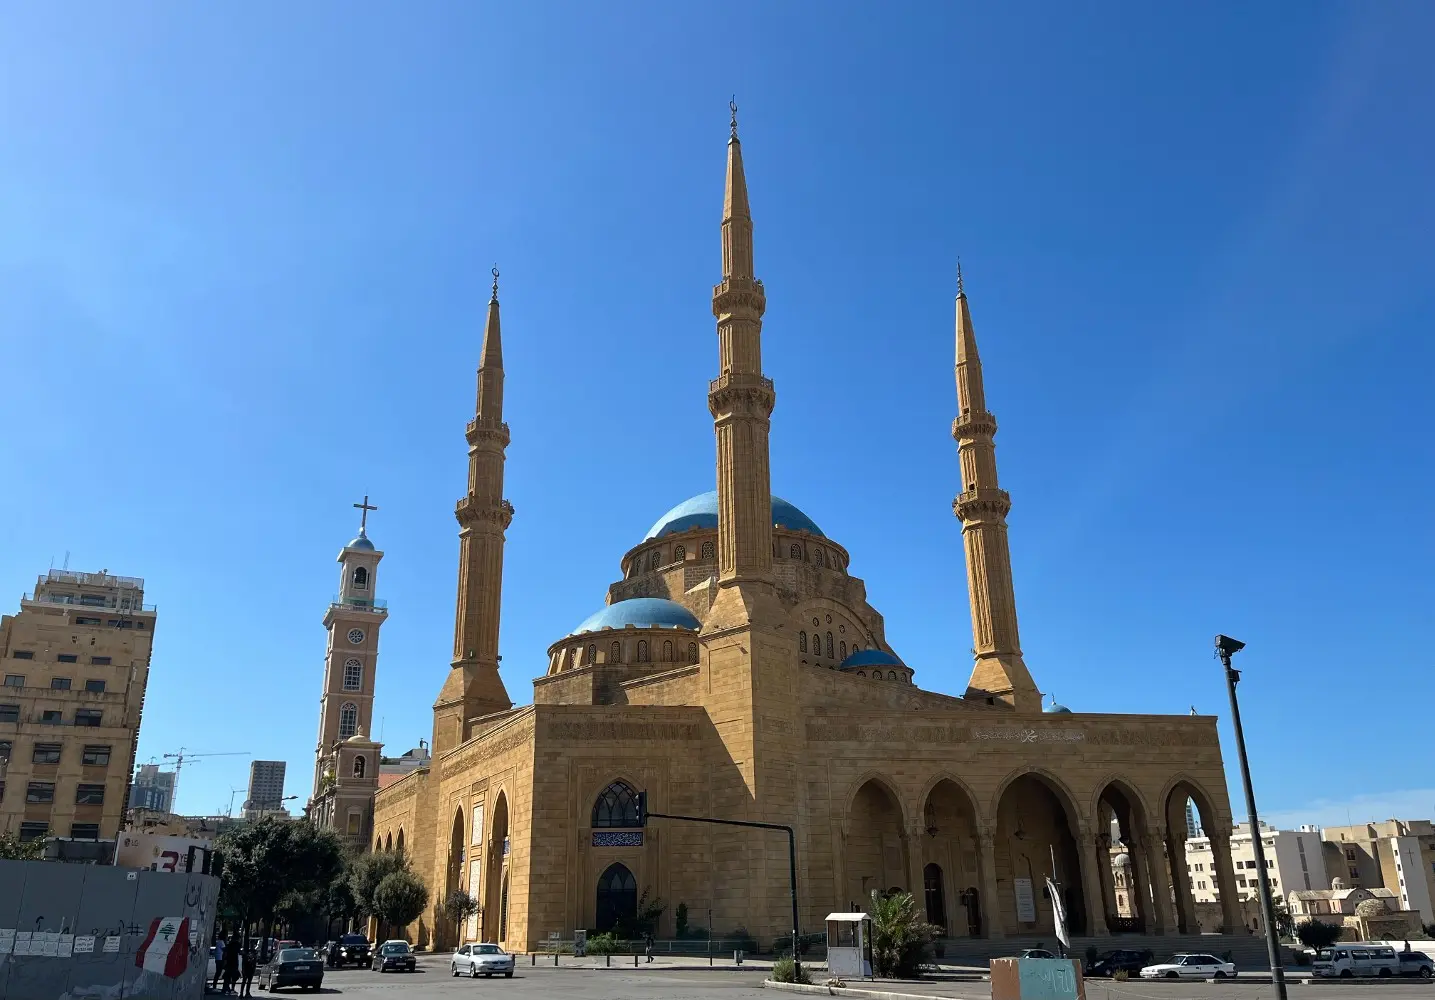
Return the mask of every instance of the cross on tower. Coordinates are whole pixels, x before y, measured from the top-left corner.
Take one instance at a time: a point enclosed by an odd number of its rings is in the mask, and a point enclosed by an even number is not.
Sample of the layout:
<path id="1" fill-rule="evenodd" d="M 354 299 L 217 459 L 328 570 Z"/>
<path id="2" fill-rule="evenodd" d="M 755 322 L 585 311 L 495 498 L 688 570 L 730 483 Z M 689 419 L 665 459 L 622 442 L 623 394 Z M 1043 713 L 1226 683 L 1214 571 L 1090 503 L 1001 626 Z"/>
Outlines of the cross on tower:
<path id="1" fill-rule="evenodd" d="M 360 535 L 366 534 L 366 520 L 368 511 L 377 511 L 379 508 L 368 503 L 369 499 L 368 495 L 365 495 L 361 504 L 354 504 L 353 507 L 361 510 L 361 526 Z"/>

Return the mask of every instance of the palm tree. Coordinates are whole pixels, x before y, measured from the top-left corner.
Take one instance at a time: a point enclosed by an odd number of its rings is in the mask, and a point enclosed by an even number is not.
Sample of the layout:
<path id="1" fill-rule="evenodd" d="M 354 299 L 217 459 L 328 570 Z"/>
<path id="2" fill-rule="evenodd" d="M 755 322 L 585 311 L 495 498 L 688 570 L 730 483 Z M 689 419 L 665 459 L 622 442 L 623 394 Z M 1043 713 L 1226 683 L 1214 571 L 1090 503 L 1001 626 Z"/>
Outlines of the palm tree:
<path id="1" fill-rule="evenodd" d="M 926 922 L 913 894 L 905 891 L 885 893 L 873 890 L 871 912 L 873 936 L 872 949 L 874 972 L 883 978 L 914 978 L 919 974 L 921 962 L 926 945 L 938 934 L 939 928 Z"/>

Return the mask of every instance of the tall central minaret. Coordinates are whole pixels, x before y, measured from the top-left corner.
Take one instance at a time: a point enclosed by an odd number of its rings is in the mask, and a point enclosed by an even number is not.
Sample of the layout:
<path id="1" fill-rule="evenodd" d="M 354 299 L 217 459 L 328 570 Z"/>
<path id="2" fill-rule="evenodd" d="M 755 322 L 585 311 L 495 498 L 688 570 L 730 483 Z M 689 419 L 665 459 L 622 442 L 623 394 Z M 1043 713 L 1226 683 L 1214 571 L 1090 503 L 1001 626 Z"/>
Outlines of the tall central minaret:
<path id="1" fill-rule="evenodd" d="M 762 375 L 761 332 L 765 301 L 764 285 L 753 274 L 753 229 L 734 104 L 727 160 L 722 229 L 722 279 L 712 292 L 719 344 L 719 374 L 710 384 L 709 409 L 715 421 L 719 518 L 718 553 L 720 588 L 754 583 L 759 590 L 773 587 L 771 494 L 769 454 L 769 419 L 776 400 L 772 381 Z"/>
<path id="2" fill-rule="evenodd" d="M 468 719 L 509 709 L 512 705 L 499 674 L 498 648 L 505 532 L 513 516 L 513 506 L 503 497 L 505 454 L 510 438 L 508 425 L 503 421 L 503 369 L 498 296 L 498 270 L 494 267 L 492 296 L 489 303 L 478 377 L 476 415 L 466 428 L 469 456 L 467 493 L 457 504 L 455 513 L 460 527 L 460 549 L 454 651 L 451 670 L 435 704 L 433 755 L 437 757 L 466 740 Z"/>
<path id="3" fill-rule="evenodd" d="M 955 373 L 959 410 L 951 431 L 959 446 L 961 490 L 953 501 L 953 511 L 962 522 L 973 630 L 975 663 L 969 683 L 968 696 L 984 693 L 1025 712 L 1040 712 L 1041 698 L 1021 656 L 1006 524 L 1011 504 L 1009 493 L 999 488 L 994 446 L 997 422 L 986 406 L 981 363 L 959 267 L 956 303 L 956 356 Z"/>

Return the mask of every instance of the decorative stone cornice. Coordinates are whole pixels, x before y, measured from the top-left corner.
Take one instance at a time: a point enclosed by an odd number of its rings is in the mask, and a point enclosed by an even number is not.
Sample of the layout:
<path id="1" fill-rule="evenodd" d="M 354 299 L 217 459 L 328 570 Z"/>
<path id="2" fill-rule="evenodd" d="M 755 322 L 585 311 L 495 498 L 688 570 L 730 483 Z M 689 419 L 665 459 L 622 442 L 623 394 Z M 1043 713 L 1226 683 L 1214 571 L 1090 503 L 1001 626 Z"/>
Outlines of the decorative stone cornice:
<path id="1" fill-rule="evenodd" d="M 456 520 L 464 527 L 468 528 L 490 524 L 495 525 L 501 530 L 506 530 L 510 524 L 515 512 L 511 503 L 505 499 L 496 504 L 481 500 L 471 494 L 458 501 L 455 511 Z"/>
<path id="2" fill-rule="evenodd" d="M 760 317 L 765 310 L 765 290 L 760 279 L 734 277 L 725 279 L 713 287 L 713 313 L 715 317 L 747 313 Z"/>
<path id="3" fill-rule="evenodd" d="M 1005 518 L 1011 508 L 1010 494 L 1006 490 L 987 488 L 978 488 L 961 492 L 953 499 L 953 513 L 964 522 L 986 518 Z"/>
<path id="4" fill-rule="evenodd" d="M 495 444 L 500 448 L 506 448 L 510 441 L 510 435 L 509 428 L 506 422 L 494 423 L 476 417 L 466 425 L 465 437 L 470 445 L 476 445 L 481 442 L 487 444 Z"/>
<path id="5" fill-rule="evenodd" d="M 959 441 L 964 439 L 991 438 L 996 434 L 998 425 L 995 416 L 987 411 L 967 412 L 954 419 L 952 426 L 952 437 Z"/>
<path id="6" fill-rule="evenodd" d="M 775 391 L 773 381 L 763 376 L 726 374 L 710 381 L 709 408 L 714 418 L 726 415 L 768 418 L 775 406 Z"/>

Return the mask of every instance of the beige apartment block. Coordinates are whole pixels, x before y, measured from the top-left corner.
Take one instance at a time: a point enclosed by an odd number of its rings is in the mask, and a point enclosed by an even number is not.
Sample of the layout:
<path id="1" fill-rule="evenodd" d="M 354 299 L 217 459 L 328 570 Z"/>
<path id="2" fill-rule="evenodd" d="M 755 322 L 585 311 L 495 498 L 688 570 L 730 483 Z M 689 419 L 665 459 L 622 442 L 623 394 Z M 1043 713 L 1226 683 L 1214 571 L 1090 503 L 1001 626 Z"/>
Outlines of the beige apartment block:
<path id="1" fill-rule="evenodd" d="M 1330 888 L 1330 880 L 1326 873 L 1321 835 L 1311 826 L 1298 831 L 1280 830 L 1262 824 L 1261 835 L 1266 864 L 1266 874 L 1274 899 L 1294 890 L 1321 890 Z M 1220 892 L 1216 882 L 1216 866 L 1212 838 L 1202 835 L 1186 839 L 1185 849 L 1187 866 L 1192 881 L 1191 892 L 1198 903 L 1219 902 Z M 1235 871 L 1237 890 L 1243 900 L 1257 899 L 1259 892 L 1260 875 L 1249 821 L 1237 825 L 1226 841 L 1231 863 Z"/>
<path id="2" fill-rule="evenodd" d="M 1194 800 L 1206 830 L 1232 829 L 1225 775 L 1214 717 L 1129 715 L 1045 705 L 1020 647 L 1006 518 L 1013 500 L 998 482 L 994 434 L 970 308 L 959 276 L 955 309 L 954 526 L 948 552 L 966 556 L 968 594 L 950 594 L 953 616 L 966 609 L 972 622 L 970 677 L 960 697 L 922 689 L 921 670 L 901 657 L 846 548 L 799 507 L 772 495 L 768 438 L 777 389 L 763 369 L 761 331 L 767 293 L 754 268 L 753 219 L 734 112 L 721 219 L 721 276 L 712 293 L 718 362 L 707 393 L 715 444 L 715 489 L 673 506 L 661 474 L 626 492 L 635 508 L 669 509 L 623 555 L 602 607 L 583 622 L 554 622 L 555 641 L 542 659 L 526 654 L 535 674 L 533 703 L 514 708 L 498 673 L 499 625 L 505 532 L 516 512 L 503 497 L 503 469 L 511 434 L 503 416 L 503 371 L 497 283 L 488 306 L 474 419 L 467 425 L 469 488 L 457 506 L 460 552 L 454 655 L 434 706 L 432 759 L 377 791 L 371 849 L 406 852 L 433 892 L 434 906 L 408 933 L 438 948 L 480 938 L 521 950 L 575 930 L 623 927 L 645 892 L 666 902 L 659 935 L 671 935 L 678 903 L 721 937 L 743 927 L 765 945 L 793 931 L 785 834 L 658 819 L 639 826 L 635 796 L 646 791 L 651 811 L 793 826 L 803 929 L 818 930 L 826 913 L 869 905 L 872 890 L 912 889 L 949 938 L 1052 937 L 1053 917 L 1043 880 L 1057 879 L 1075 934 L 1196 932 L 1199 925 L 1185 866 L 1188 800 Z M 1215 837 L 1226 927 L 1243 924 L 1226 835 Z M 437 906 L 457 888 L 475 895 L 483 909 L 462 927 L 445 920 Z M 1129 854 L 1119 893 L 1111 861 L 1116 840 Z M 969 642 L 951 632 L 956 619 L 937 623 L 959 659 Z"/>
<path id="3" fill-rule="evenodd" d="M 1386 821 L 1326 828 L 1322 831 L 1328 863 L 1335 865 L 1347 886 L 1369 888 L 1382 887 L 1391 890 L 1402 909 L 1420 913 L 1424 921 L 1435 923 L 1435 826 L 1429 819 L 1407 820 L 1390 819 Z"/>
<path id="4" fill-rule="evenodd" d="M 45 837 L 71 837 L 84 840 L 114 840 L 123 820 L 129 777 L 132 773 L 156 622 L 155 607 L 144 604 L 144 583 L 140 578 L 52 569 L 38 579 L 34 592 L 23 596 L 18 614 L 0 617 L 0 800 L 0 828 L 27 840 Z"/>

